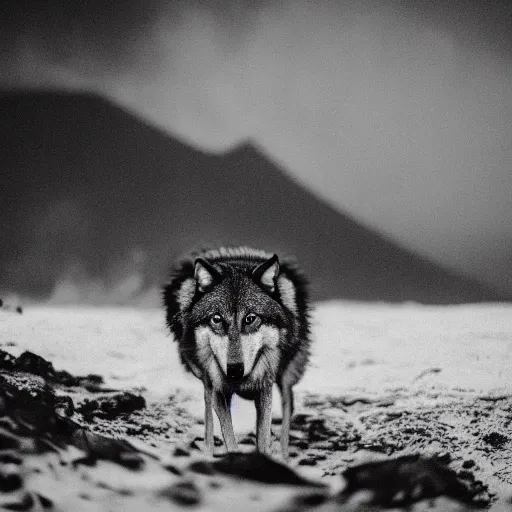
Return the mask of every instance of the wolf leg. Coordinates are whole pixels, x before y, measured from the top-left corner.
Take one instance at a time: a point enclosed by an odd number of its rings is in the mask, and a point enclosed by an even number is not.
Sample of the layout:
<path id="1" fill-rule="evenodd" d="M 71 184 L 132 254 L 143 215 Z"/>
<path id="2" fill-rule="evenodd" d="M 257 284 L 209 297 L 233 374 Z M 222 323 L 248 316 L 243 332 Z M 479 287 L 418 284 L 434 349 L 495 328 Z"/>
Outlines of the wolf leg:
<path id="1" fill-rule="evenodd" d="M 270 450 L 271 427 L 272 399 L 272 384 L 264 387 L 256 398 L 255 401 L 257 415 L 256 442 L 257 440 L 256 447 L 258 452 L 266 453 Z"/>
<path id="2" fill-rule="evenodd" d="M 214 391 L 214 408 L 219 420 L 226 448 L 228 452 L 234 452 L 238 451 L 238 448 L 233 429 L 230 407 L 231 396 L 226 397 L 220 391 Z"/>
<path id="3" fill-rule="evenodd" d="M 291 418 L 293 410 L 293 390 L 291 385 L 287 384 L 281 384 L 280 386 L 282 409 L 282 420 L 280 441 L 283 460 L 288 462 L 289 458 L 289 438 Z"/>
<path id="4" fill-rule="evenodd" d="M 204 390 L 205 412 L 205 451 L 208 456 L 212 456 L 214 448 L 214 434 L 213 411 L 213 390 L 212 386 L 208 383 L 204 381 Z"/>

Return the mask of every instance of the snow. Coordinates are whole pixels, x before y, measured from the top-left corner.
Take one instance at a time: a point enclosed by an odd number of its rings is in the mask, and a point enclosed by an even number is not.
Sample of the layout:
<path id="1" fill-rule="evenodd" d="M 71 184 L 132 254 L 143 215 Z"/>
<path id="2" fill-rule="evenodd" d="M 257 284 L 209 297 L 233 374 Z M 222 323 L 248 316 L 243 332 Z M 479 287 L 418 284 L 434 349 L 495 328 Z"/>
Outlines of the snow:
<path id="1" fill-rule="evenodd" d="M 302 389 L 338 393 L 357 387 L 375 393 L 402 387 L 410 387 L 428 381 L 428 385 L 435 388 L 473 390 L 487 393 L 512 391 L 510 376 L 512 368 L 512 304 L 471 304 L 452 306 L 424 306 L 413 304 L 398 305 L 330 302 L 319 305 L 314 316 L 314 354 L 311 367 L 300 385 Z M 439 370 L 415 381 L 420 374 L 431 369 Z"/>
<path id="2" fill-rule="evenodd" d="M 184 372 L 179 362 L 176 349 L 171 338 L 166 333 L 163 312 L 157 309 L 139 309 L 124 307 L 107 307 L 103 308 L 70 306 L 58 307 L 33 306 L 25 308 L 23 315 L 5 314 L 0 316 L 0 335 L 3 343 L 11 341 L 15 343 L 15 347 L 8 347 L 8 351 L 16 355 L 27 349 L 52 361 L 57 370 L 66 370 L 76 375 L 92 373 L 102 374 L 108 385 L 120 387 L 143 387 L 156 396 L 168 395 L 174 387 L 193 387 L 200 384 L 194 377 Z"/>
<path id="3" fill-rule="evenodd" d="M 453 391 L 473 391 L 485 394 L 512 393 L 512 304 L 471 304 L 456 306 L 423 306 L 410 303 L 399 305 L 345 302 L 339 301 L 318 304 L 313 315 L 313 354 L 310 367 L 296 389 L 314 393 L 330 393 L 340 395 L 381 394 L 402 388 Z M 195 399 L 192 406 L 196 415 L 201 415 L 202 383 L 181 368 L 175 344 L 167 333 L 162 310 L 119 307 L 36 306 L 25 307 L 23 315 L 0 310 L 0 346 L 15 355 L 30 350 L 52 361 L 56 369 L 63 369 L 75 374 L 99 373 L 104 376 L 108 385 L 119 388 L 145 388 L 149 397 L 155 400 L 163 399 L 177 388 L 188 390 Z M 234 422 L 236 431 L 254 427 L 253 405 L 240 399 L 234 402 Z M 279 400 L 274 400 L 277 415 Z"/>

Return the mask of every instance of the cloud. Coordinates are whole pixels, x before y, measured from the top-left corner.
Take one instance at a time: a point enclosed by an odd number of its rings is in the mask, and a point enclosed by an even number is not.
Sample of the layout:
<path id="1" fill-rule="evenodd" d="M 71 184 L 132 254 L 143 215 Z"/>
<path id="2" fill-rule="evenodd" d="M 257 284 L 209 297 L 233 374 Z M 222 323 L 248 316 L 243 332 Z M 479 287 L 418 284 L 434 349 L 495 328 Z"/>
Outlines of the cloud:
<path id="1" fill-rule="evenodd" d="M 250 137 L 300 181 L 335 206 L 408 247 L 440 263 L 512 289 L 510 271 L 512 228 L 512 184 L 509 176 L 512 165 L 512 88 L 510 6 L 506 1 L 362 2 L 307 1 L 256 2 L 173 2 L 132 0 L 114 11 L 95 1 L 86 10 L 73 1 L 64 10 L 61 3 L 49 1 L 45 9 L 25 15 L 27 4 L 21 2 L 6 21 L 3 84 L 95 90 L 198 147 L 221 152 Z"/>

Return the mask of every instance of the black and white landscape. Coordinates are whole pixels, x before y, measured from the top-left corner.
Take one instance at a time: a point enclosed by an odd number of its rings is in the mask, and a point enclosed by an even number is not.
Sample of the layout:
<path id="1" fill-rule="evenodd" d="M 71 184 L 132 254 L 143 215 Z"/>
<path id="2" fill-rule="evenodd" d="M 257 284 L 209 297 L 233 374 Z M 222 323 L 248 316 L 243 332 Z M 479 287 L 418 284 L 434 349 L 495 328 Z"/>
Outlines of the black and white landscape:
<path id="1" fill-rule="evenodd" d="M 413 455 L 434 458 L 460 478 L 475 502 L 496 511 L 507 511 L 512 487 L 510 422 L 512 398 L 508 368 L 512 365 L 509 338 L 512 327 L 512 307 L 506 304 L 444 306 L 396 305 L 333 301 L 318 304 L 313 317 L 314 350 L 311 365 L 299 387 L 296 414 L 292 427 L 290 465 L 304 477 L 326 484 L 333 494 L 344 488 L 340 474 L 348 467 Z M 67 397 L 65 413 L 89 432 L 129 441 L 130 445 L 151 455 L 137 472 L 125 468 L 131 459 L 84 465 L 71 462 L 83 458 L 84 443 L 51 456 L 28 456 L 24 464 L 25 488 L 51 500 L 59 510 L 123 510 L 132 505 L 144 510 L 186 506 L 187 500 L 221 511 L 229 498 L 241 506 L 267 510 L 290 505 L 297 496 L 314 490 L 254 483 L 248 476 L 232 481 L 213 471 L 206 477 L 186 469 L 192 462 L 202 460 L 203 413 L 202 385 L 179 364 L 175 344 L 168 338 L 161 310 L 123 307 L 32 306 L 21 315 L 8 311 L 0 311 L 1 350 L 20 357 L 27 350 L 51 362 L 56 372 L 64 370 L 73 375 L 99 374 L 104 380 L 98 384 L 86 378 L 76 383 L 25 361 L 19 368 L 44 376 L 58 397 Z M 236 398 L 232 407 L 236 435 L 244 452 L 254 451 L 254 404 Z M 445 489 L 446 477 L 426 474 L 420 467 L 421 483 L 418 498 L 431 486 L 425 478 L 439 478 L 435 487 L 440 496 L 433 510 L 465 510 L 466 505 L 452 500 Z M 279 461 L 279 407 L 275 404 L 273 431 L 275 435 L 273 455 Z M 397 500 L 409 490 L 403 473 L 395 478 Z M 166 489 L 178 482 L 194 482 L 192 490 L 169 494 Z M 112 458 L 104 442 L 99 442 L 98 458 Z M 257 478 L 258 461 L 247 461 L 249 474 Z M 41 382 L 25 373 L 15 373 L 22 382 Z M 328 510 L 361 510 L 354 504 L 343 508 L 331 503 Z M 217 456 L 224 452 L 217 423 Z M 62 458 L 58 477 L 50 465 Z M 176 467 L 174 476 L 161 467 Z M 11 374 L 4 369 L 0 375 L 4 380 Z M 417 507 L 420 511 L 428 503 L 422 500 Z M 279 469 L 270 479 L 283 475 Z M 368 499 L 364 492 L 358 499 Z M 296 510 L 306 510 L 304 503 Z"/>
<path id="2" fill-rule="evenodd" d="M 0 506 L 5 510 L 57 511 L 190 510 L 264 512 L 400 510 L 466 511 L 481 508 L 497 512 L 512 511 L 512 258 L 512 17 L 508 0 L 444 1 L 261 1 L 229 0 L 177 2 L 158 0 L 35 2 L 3 1 L 0 17 Z M 310 281 L 313 306 L 311 364 L 296 389 L 296 408 L 291 427 L 289 465 L 283 464 L 279 456 L 280 406 L 274 399 L 271 459 L 255 454 L 255 404 L 235 397 L 232 403 L 233 422 L 241 453 L 226 456 L 217 421 L 214 458 L 204 452 L 203 384 L 183 369 L 166 324 L 160 296 L 171 263 L 191 249 L 240 244 L 296 256 Z"/>

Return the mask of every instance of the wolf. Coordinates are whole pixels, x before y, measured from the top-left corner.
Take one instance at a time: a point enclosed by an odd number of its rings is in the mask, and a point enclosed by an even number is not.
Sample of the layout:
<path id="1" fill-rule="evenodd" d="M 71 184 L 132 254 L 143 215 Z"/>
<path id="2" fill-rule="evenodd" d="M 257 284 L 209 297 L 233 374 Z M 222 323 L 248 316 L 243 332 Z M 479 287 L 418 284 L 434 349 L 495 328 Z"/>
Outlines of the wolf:
<path id="1" fill-rule="evenodd" d="M 281 449 L 284 460 L 288 460 L 289 431 L 294 402 L 293 387 L 303 376 L 310 356 L 310 310 L 307 279 L 294 260 L 247 247 L 223 247 L 191 253 L 173 268 L 168 281 L 163 288 L 163 300 L 168 328 L 177 342 L 182 365 L 203 382 L 205 410 L 205 450 L 211 455 L 213 451 L 213 408 L 218 416 L 227 452 L 238 451 L 231 418 L 230 405 L 233 394 L 255 401 L 256 415 L 256 450 L 267 454 L 270 448 L 272 396 L 274 382 L 280 390 L 282 411 Z"/>

